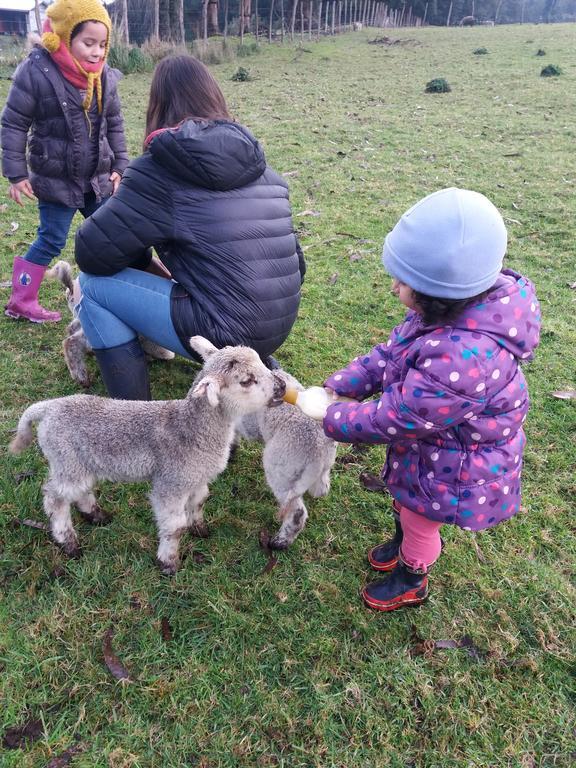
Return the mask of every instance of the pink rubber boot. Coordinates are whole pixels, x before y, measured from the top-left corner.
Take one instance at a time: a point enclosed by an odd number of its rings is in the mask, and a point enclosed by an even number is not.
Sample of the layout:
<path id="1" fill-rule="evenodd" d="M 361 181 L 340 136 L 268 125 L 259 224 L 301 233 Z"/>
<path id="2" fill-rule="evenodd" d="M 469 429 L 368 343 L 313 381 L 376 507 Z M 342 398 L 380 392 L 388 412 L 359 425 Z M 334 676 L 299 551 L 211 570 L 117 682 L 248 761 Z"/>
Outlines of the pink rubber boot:
<path id="1" fill-rule="evenodd" d="M 60 321 L 61 317 L 60 313 L 44 309 L 38 302 L 38 290 L 48 267 L 29 262 L 19 256 L 14 259 L 12 282 L 12 293 L 4 313 L 13 318 L 23 318 L 35 323 L 56 322 Z"/>

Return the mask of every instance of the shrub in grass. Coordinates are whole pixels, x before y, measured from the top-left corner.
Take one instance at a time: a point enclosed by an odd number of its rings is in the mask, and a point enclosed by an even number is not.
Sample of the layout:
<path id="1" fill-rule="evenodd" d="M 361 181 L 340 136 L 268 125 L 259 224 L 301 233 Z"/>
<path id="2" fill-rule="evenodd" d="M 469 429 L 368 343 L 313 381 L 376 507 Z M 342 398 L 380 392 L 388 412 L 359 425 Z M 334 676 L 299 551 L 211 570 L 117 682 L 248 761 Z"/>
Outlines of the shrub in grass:
<path id="1" fill-rule="evenodd" d="M 142 73 L 151 71 L 154 67 L 154 62 L 151 57 L 139 48 L 135 47 L 130 47 L 119 44 L 113 44 L 110 48 L 108 59 L 109 66 L 119 69 L 124 74 Z"/>
<path id="2" fill-rule="evenodd" d="M 252 80 L 249 70 L 243 67 L 239 67 L 237 71 L 232 75 L 232 80 L 238 82 L 244 82 Z"/>
<path id="3" fill-rule="evenodd" d="M 239 44 L 237 48 L 237 56 L 240 58 L 250 56 L 259 53 L 260 50 L 258 45 L 255 41 L 247 44 Z"/>
<path id="4" fill-rule="evenodd" d="M 140 48 L 136 47 L 130 49 L 128 54 L 129 70 L 130 73 L 140 73 L 152 71 L 154 67 L 154 63 L 151 57 Z"/>
<path id="5" fill-rule="evenodd" d="M 538 56 L 545 56 L 546 54 L 545 50 L 539 48 L 535 55 Z"/>
<path id="6" fill-rule="evenodd" d="M 473 52 L 474 55 L 484 55 L 488 54 L 488 49 L 484 47 L 482 47 L 475 49 Z"/>
<path id="7" fill-rule="evenodd" d="M 188 51 L 185 45 L 176 45 L 168 41 L 158 39 L 160 38 L 150 37 L 140 46 L 143 53 L 149 56 L 155 64 L 167 56 L 188 54 Z"/>
<path id="8" fill-rule="evenodd" d="M 426 84 L 425 93 L 443 93 L 450 92 L 451 88 L 448 82 L 443 78 L 435 78 L 430 81 Z"/>
<path id="9" fill-rule="evenodd" d="M 543 68 L 540 73 L 542 77 L 552 77 L 561 75 L 562 71 L 560 67 L 551 64 Z"/>

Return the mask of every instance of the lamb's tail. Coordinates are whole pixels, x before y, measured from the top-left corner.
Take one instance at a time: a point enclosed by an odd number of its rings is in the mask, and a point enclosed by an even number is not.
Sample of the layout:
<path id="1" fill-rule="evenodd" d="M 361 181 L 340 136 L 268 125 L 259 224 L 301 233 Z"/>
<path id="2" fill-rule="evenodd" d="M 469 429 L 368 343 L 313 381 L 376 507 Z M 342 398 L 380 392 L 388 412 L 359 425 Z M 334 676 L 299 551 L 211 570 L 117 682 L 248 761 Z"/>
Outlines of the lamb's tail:
<path id="1" fill-rule="evenodd" d="M 32 424 L 41 420 L 47 412 L 49 401 L 40 401 L 27 408 L 19 419 L 16 434 L 9 446 L 9 451 L 14 454 L 18 454 L 31 445 L 34 439 L 34 434 L 32 428 Z"/>

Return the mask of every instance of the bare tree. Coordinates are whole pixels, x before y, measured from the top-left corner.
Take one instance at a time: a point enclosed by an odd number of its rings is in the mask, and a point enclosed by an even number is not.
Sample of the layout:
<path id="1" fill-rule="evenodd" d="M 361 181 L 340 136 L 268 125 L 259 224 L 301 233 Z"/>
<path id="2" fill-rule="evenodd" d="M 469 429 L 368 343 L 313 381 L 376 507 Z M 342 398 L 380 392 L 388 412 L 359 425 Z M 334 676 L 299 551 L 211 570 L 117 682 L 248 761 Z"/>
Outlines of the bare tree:
<path id="1" fill-rule="evenodd" d="M 219 33 L 218 6 L 218 0 L 208 0 L 207 13 L 207 25 L 208 29 L 207 32 L 209 36 L 215 35 Z"/>
<path id="2" fill-rule="evenodd" d="M 184 15 L 183 4 L 183 0 L 172 0 L 172 9 L 171 7 L 173 23 L 172 34 L 174 41 L 178 44 L 184 44 L 185 40 Z"/>
<path id="3" fill-rule="evenodd" d="M 128 15 L 128 5 L 127 0 L 121 0 L 121 20 L 119 28 L 120 38 L 122 42 L 128 45 L 130 40 L 129 36 Z"/>
<path id="4" fill-rule="evenodd" d="M 153 9 L 152 32 L 152 37 L 155 39 L 159 39 L 160 33 L 160 0 L 153 0 Z"/>
<path id="5" fill-rule="evenodd" d="M 35 0 L 35 4 L 34 8 L 36 25 L 37 25 L 37 31 L 40 35 L 41 34 L 42 30 L 41 18 L 39 4 L 39 0 Z"/>
<path id="6" fill-rule="evenodd" d="M 208 4 L 209 0 L 202 0 L 201 13 L 202 35 L 204 43 L 208 42 L 207 41 L 208 35 Z"/>
<path id="7" fill-rule="evenodd" d="M 299 0 L 293 0 L 292 10 L 291 23 L 290 32 L 291 40 L 294 41 L 295 20 L 298 7 Z"/>
<path id="8" fill-rule="evenodd" d="M 229 11 L 229 0 L 224 0 L 224 30 L 223 32 L 224 40 L 226 40 L 228 35 Z"/>

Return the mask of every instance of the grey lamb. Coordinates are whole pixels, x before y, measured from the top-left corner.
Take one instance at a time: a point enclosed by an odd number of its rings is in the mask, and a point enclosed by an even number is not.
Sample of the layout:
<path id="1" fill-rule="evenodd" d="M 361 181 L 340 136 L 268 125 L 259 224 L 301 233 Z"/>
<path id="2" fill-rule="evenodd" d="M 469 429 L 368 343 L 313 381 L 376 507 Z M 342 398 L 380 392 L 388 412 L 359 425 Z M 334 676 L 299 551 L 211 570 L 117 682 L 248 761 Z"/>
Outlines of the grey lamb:
<path id="1" fill-rule="evenodd" d="M 49 464 L 49 477 L 43 488 L 43 501 L 53 538 L 70 557 L 79 555 L 79 544 L 70 513 L 70 504 L 75 504 L 86 519 L 97 524 L 108 520 L 97 503 L 92 489 L 98 480 L 125 482 L 152 480 L 150 499 L 157 525 L 159 540 L 157 559 L 163 573 L 173 574 L 179 566 L 179 541 L 186 528 L 198 535 L 205 535 L 203 505 L 208 495 L 208 484 L 226 468 L 237 422 L 248 414 L 280 403 L 285 390 L 284 382 L 267 369 L 255 351 L 246 347 L 228 347 L 218 350 L 206 339 L 196 335 L 190 339 L 191 347 L 206 360 L 185 399 L 170 401 L 123 401 L 82 394 L 42 401 L 30 406 L 20 418 L 16 435 L 10 446 L 12 453 L 19 453 L 33 442 L 32 424 L 38 422 L 37 441 Z"/>
<path id="2" fill-rule="evenodd" d="M 321 425 L 306 415 L 296 407 L 285 403 L 274 409 L 263 409 L 243 417 L 237 427 L 237 435 L 250 440 L 258 440 L 266 444 L 263 453 L 263 465 L 267 482 L 279 504 L 278 517 L 282 524 L 279 530 L 269 543 L 270 548 L 286 549 L 304 528 L 308 515 L 303 496 L 307 492 L 314 497 L 326 496 L 330 488 L 330 473 L 336 457 L 337 443 L 325 436 Z M 287 386 L 294 389 L 303 390 L 302 385 L 286 371 L 276 369 L 275 374 L 282 378 Z"/>
<path id="3" fill-rule="evenodd" d="M 73 319 L 67 327 L 66 336 L 62 343 L 64 359 L 72 379 L 83 387 L 88 388 L 91 383 L 86 363 L 86 356 L 93 352 L 90 344 L 85 336 L 80 322 L 76 315 L 74 303 L 74 280 L 71 265 L 62 259 L 56 263 L 47 273 L 48 277 L 59 280 L 65 288 L 66 300 Z M 164 348 L 147 338 L 140 336 L 140 341 L 143 349 L 149 358 L 160 360 L 172 360 L 175 356 L 174 352 Z"/>

